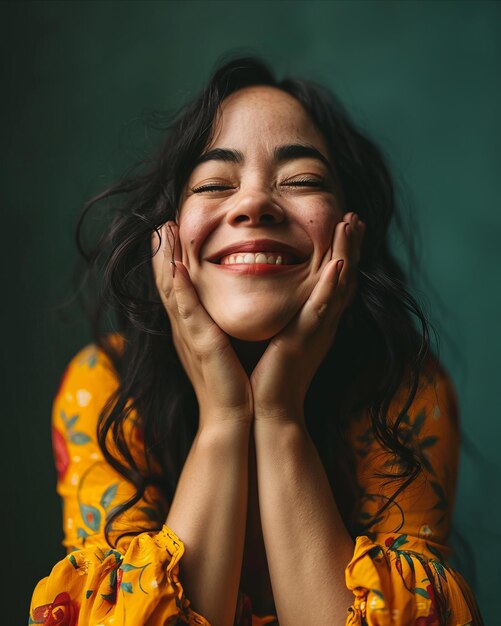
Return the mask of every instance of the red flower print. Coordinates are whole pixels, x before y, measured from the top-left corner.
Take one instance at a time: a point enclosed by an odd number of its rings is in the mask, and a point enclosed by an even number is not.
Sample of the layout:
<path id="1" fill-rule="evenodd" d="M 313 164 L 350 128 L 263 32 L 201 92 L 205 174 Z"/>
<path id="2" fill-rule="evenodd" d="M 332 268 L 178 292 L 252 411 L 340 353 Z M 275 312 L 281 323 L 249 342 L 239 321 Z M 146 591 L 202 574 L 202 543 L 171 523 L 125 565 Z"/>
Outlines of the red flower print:
<path id="1" fill-rule="evenodd" d="M 46 626 L 77 626 L 78 610 L 77 604 L 73 602 L 66 591 L 57 595 L 52 603 L 35 608 L 33 612 L 33 618 L 34 622 Z"/>
<path id="2" fill-rule="evenodd" d="M 385 540 L 385 543 L 386 547 L 390 548 L 394 541 L 395 541 L 395 537 L 393 535 Z"/>
<path id="3" fill-rule="evenodd" d="M 439 622 L 437 618 L 436 608 L 436 604 L 435 591 L 431 583 L 425 588 L 428 594 L 431 601 L 430 610 L 428 616 L 422 616 L 418 618 L 415 622 L 414 626 L 438 626 Z"/>
<path id="4" fill-rule="evenodd" d="M 120 567 L 117 572 L 116 587 L 117 593 L 119 589 L 122 581 L 123 573 L 123 571 Z"/>
<path id="5" fill-rule="evenodd" d="M 52 429 L 52 442 L 55 464 L 59 480 L 62 480 L 70 464 L 70 460 L 64 436 L 54 427 Z"/>

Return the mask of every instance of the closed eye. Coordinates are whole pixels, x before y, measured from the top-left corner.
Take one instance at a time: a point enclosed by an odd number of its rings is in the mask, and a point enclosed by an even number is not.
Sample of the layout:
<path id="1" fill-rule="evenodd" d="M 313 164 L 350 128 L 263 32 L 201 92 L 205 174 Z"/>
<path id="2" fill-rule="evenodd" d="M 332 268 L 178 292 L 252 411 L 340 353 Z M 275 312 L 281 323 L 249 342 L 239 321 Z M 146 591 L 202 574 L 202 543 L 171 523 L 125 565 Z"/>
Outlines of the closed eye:
<path id="1" fill-rule="evenodd" d="M 291 181 L 284 183 L 284 185 L 289 186 L 315 186 L 319 187 L 323 186 L 323 181 L 319 180 L 311 179 L 307 179 L 309 180 L 303 180 Z"/>
<path id="2" fill-rule="evenodd" d="M 210 192 L 219 191 L 223 191 L 229 189 L 233 188 L 232 187 L 224 185 L 206 185 L 196 188 L 192 189 L 193 193 L 200 193 L 208 191 Z"/>
<path id="3" fill-rule="evenodd" d="M 302 180 L 288 181 L 282 184 L 285 186 L 294 186 L 317 187 L 324 187 L 324 181 L 316 179 L 306 179 Z M 225 185 L 204 185 L 197 188 L 192 189 L 193 193 L 213 192 L 224 191 L 229 189 L 233 189 L 233 187 Z"/>

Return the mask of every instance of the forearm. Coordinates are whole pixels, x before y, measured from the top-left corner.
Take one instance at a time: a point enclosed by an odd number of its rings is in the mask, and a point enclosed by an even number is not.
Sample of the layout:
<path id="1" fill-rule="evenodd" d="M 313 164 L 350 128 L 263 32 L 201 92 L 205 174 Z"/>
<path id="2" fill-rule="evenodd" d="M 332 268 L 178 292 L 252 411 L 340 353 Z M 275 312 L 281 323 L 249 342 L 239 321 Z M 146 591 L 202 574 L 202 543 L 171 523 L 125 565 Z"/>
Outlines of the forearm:
<path id="1" fill-rule="evenodd" d="M 345 583 L 345 568 L 353 554 L 354 544 L 341 518 L 319 455 L 306 429 L 297 423 L 257 420 L 254 425 L 260 513 L 264 540 L 277 613 L 281 626 L 330 626 L 344 623 L 353 598 Z"/>
<path id="2" fill-rule="evenodd" d="M 248 455 L 250 424 L 226 422 L 198 432 L 184 466 L 166 522 L 185 544 L 185 553 L 180 563 L 180 576 L 187 596 L 191 602 L 193 609 L 205 617 L 214 626 L 231 626 L 234 621 L 244 547 L 248 481 Z"/>

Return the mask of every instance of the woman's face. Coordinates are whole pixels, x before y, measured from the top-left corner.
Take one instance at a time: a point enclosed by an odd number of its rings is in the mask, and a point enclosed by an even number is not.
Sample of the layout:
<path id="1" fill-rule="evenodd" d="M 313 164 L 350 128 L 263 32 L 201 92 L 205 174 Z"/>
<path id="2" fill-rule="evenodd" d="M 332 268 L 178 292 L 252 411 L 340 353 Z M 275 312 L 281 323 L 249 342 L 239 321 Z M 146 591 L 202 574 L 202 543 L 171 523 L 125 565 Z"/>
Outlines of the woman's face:
<path id="1" fill-rule="evenodd" d="M 252 86 L 235 92 L 223 101 L 214 138 L 193 170 L 182 195 L 178 220 L 183 262 L 187 267 L 202 304 L 217 324 L 229 335 L 241 340 L 258 341 L 271 338 L 289 322 L 308 298 L 330 256 L 330 248 L 335 225 L 342 218 L 341 193 L 331 169 L 327 145 L 298 101 L 281 90 L 266 86 Z"/>

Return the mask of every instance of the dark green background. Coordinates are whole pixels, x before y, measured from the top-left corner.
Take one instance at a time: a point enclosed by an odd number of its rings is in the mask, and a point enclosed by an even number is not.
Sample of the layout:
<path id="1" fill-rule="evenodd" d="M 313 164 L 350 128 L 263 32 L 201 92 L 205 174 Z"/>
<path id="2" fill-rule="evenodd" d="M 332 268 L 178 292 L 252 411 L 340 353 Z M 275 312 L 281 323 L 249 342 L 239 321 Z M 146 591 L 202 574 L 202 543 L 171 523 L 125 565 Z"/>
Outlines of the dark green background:
<path id="1" fill-rule="evenodd" d="M 2 172 L 1 199 L 4 341 L 2 353 L 4 476 L 2 573 L 10 578 L 1 623 L 25 624 L 31 589 L 61 556 L 60 504 L 56 494 L 49 433 L 51 402 L 66 361 L 90 338 L 76 307 L 58 309 L 71 292 L 71 269 L 77 254 L 72 238 L 78 210 L 83 201 L 131 164 L 148 140 L 139 120 L 146 109 L 174 109 L 198 91 L 220 53 L 239 47 L 270 59 L 278 72 L 300 75 L 325 83 L 337 92 L 362 127 L 372 133 L 389 156 L 420 234 L 422 261 L 418 291 L 443 340 L 441 355 L 455 382 L 460 400 L 465 438 L 456 504 L 456 528 L 469 540 L 475 560 L 469 562 L 456 534 L 457 565 L 472 584 L 476 570 L 476 590 L 487 624 L 494 624 L 499 611 L 494 582 L 499 580 L 499 465 L 500 417 L 498 409 L 501 296 L 499 287 L 500 247 L 500 89 L 501 6 L 498 2 L 419 2 L 119 2 L 21 2 L 1 4 L 1 138 Z"/>

